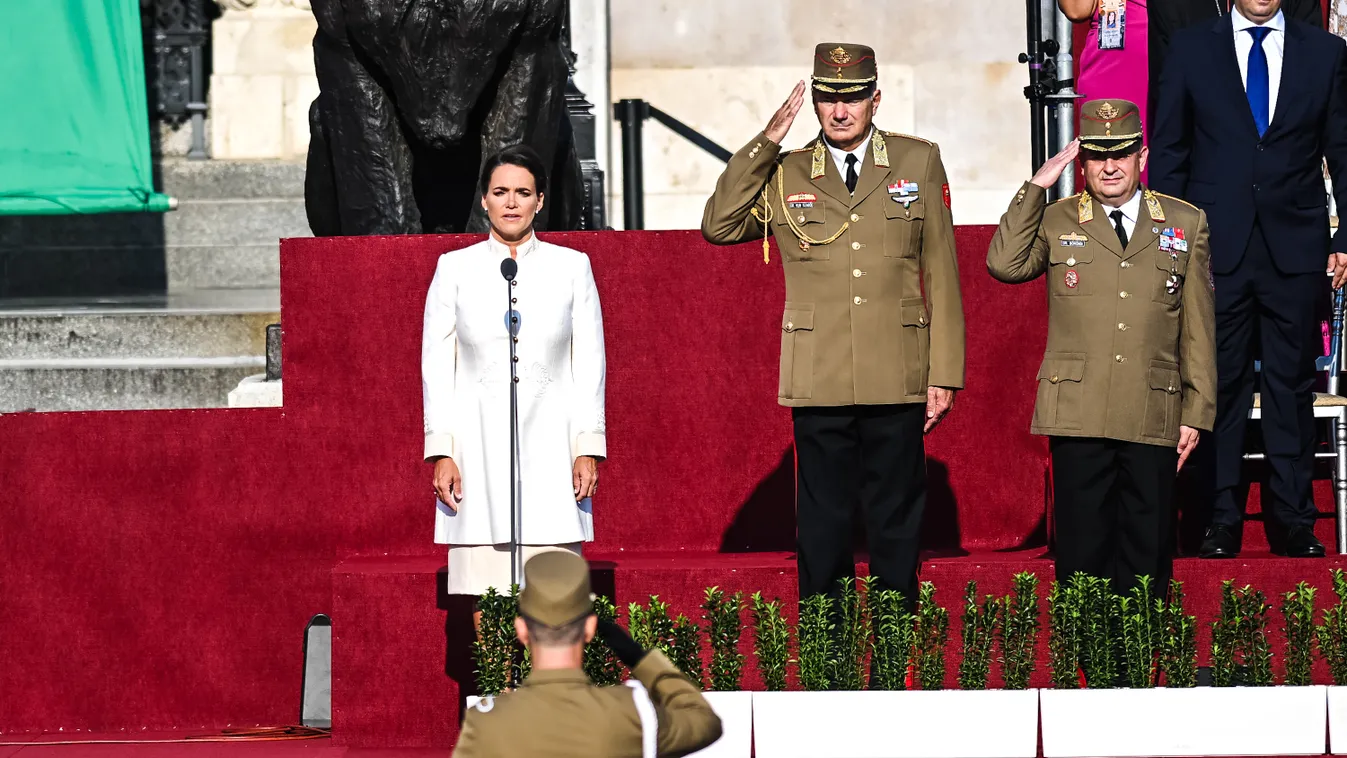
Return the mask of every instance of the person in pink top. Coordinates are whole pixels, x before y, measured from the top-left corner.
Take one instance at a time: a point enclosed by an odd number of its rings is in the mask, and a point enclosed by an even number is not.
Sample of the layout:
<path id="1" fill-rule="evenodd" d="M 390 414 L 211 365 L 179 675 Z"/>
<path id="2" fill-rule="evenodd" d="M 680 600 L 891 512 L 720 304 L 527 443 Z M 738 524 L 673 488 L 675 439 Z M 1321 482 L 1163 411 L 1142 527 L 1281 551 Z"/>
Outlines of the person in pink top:
<path id="1" fill-rule="evenodd" d="M 1089 22 L 1089 30 L 1079 61 L 1079 71 L 1076 89 L 1082 101 L 1112 98 L 1128 100 L 1139 105 L 1143 130 L 1148 131 L 1149 121 L 1147 116 L 1149 64 L 1147 0 L 1058 0 L 1058 7 L 1075 23 Z M 1143 169 L 1141 181 L 1146 182 L 1146 173 Z"/>

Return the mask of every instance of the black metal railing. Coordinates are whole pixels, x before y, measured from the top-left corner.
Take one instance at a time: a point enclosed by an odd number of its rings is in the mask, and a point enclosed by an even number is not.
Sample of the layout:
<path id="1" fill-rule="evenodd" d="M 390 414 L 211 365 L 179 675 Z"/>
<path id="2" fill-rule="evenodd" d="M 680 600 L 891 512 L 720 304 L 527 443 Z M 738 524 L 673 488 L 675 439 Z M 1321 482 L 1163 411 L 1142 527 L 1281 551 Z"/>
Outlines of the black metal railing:
<path id="1" fill-rule="evenodd" d="M 683 122 L 640 99 L 624 99 L 614 104 L 614 113 L 622 131 L 623 169 L 624 227 L 628 230 L 644 229 L 643 133 L 643 127 L 645 119 L 653 119 L 722 162 L 726 162 L 733 156 L 732 152 L 719 145 Z"/>
<path id="2" fill-rule="evenodd" d="M 205 142 L 207 62 L 206 50 L 209 43 L 210 16 L 207 10 L 215 5 L 208 0 L 141 0 L 143 35 L 145 50 L 147 89 L 150 113 L 156 120 L 175 125 L 191 120 L 191 145 L 187 156 L 192 159 L 205 159 L 209 157 Z"/>

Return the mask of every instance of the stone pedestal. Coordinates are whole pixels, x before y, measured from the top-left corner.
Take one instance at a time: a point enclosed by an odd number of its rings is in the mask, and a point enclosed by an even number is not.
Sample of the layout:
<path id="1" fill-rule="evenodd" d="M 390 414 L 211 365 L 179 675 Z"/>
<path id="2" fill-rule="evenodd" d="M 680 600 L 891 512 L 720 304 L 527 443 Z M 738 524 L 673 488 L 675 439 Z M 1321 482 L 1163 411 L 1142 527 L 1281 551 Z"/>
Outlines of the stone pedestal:
<path id="1" fill-rule="evenodd" d="M 213 68 L 210 91 L 211 154 L 214 159 L 303 159 L 309 143 L 308 109 L 318 94 L 312 44 L 317 25 L 307 0 L 216 0 L 223 12 L 212 26 Z"/>
<path id="2" fill-rule="evenodd" d="M 281 407 L 283 395 L 282 380 L 267 381 L 264 373 L 246 377 L 228 395 L 228 408 Z"/>

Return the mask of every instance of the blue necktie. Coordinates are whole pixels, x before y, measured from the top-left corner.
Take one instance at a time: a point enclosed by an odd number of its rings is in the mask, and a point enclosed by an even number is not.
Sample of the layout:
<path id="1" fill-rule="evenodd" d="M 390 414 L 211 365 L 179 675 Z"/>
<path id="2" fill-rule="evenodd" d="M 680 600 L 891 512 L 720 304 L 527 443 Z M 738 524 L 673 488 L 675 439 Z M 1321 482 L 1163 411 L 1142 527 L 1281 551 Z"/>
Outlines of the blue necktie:
<path id="1" fill-rule="evenodd" d="M 1246 30 L 1253 36 L 1253 45 L 1248 58 L 1246 91 L 1247 97 L 1260 138 L 1264 136 L 1270 123 L 1269 103 L 1270 95 L 1268 59 L 1262 43 L 1271 30 L 1265 27 L 1251 27 Z"/>

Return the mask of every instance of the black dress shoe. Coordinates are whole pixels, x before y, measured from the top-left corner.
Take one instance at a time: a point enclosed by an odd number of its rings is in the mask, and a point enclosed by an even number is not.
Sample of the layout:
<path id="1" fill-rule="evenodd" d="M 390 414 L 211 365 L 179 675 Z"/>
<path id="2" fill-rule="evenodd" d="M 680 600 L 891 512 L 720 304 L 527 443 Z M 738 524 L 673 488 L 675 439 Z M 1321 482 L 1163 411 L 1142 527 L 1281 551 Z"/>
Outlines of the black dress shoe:
<path id="1" fill-rule="evenodd" d="M 1206 559 L 1217 558 L 1234 558 L 1239 556 L 1239 541 L 1232 526 L 1217 524 L 1208 529 L 1199 550 L 1199 556 Z"/>
<path id="2" fill-rule="evenodd" d="M 1324 557 L 1326 552 L 1323 544 L 1314 534 L 1311 527 L 1292 527 L 1287 534 L 1286 550 L 1288 557 L 1299 558 L 1311 558 Z"/>

